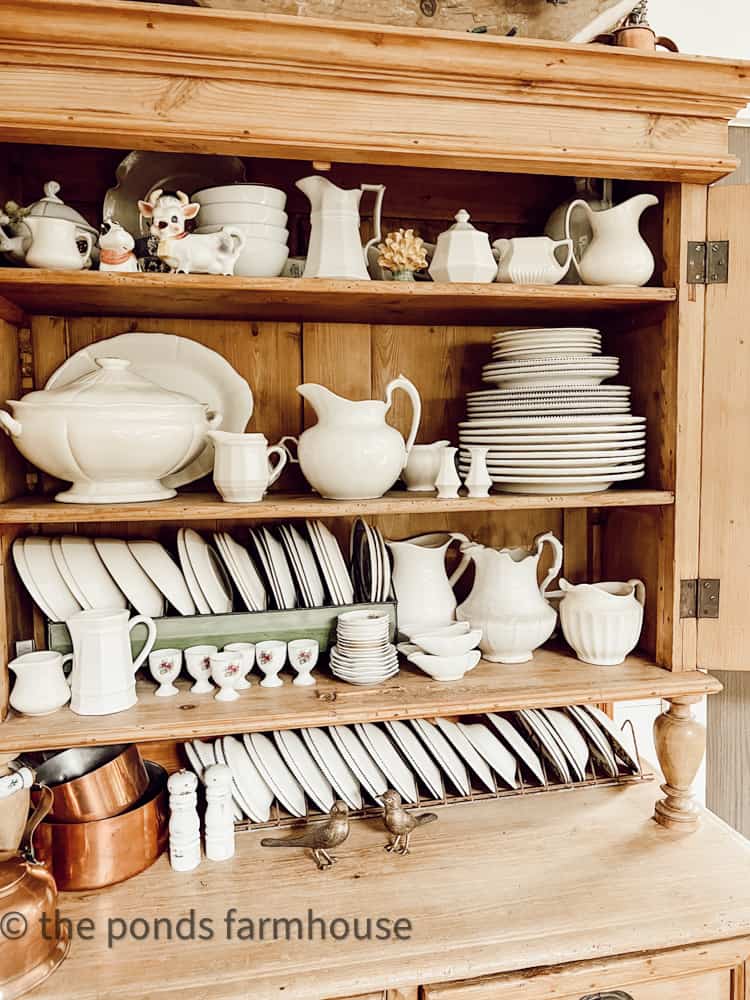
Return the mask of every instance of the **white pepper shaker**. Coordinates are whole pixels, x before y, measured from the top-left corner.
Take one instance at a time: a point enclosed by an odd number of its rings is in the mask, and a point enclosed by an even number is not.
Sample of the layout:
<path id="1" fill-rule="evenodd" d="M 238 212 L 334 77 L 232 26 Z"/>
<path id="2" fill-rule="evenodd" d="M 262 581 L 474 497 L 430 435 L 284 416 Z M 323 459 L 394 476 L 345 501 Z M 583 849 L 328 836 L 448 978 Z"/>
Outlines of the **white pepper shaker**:
<path id="1" fill-rule="evenodd" d="M 191 871 L 198 867 L 201 861 L 200 822 L 197 807 L 197 792 L 198 780 L 195 774 L 190 771 L 182 770 L 172 774 L 168 780 L 171 813 L 169 827 L 170 864 L 175 871 L 186 872 Z"/>
<path id="2" fill-rule="evenodd" d="M 212 861 L 226 861 L 235 855 L 235 832 L 231 794 L 232 774 L 230 768 L 223 764 L 214 764 L 205 769 L 203 779 L 206 789 L 207 807 L 205 817 L 205 841 L 206 857 Z"/>

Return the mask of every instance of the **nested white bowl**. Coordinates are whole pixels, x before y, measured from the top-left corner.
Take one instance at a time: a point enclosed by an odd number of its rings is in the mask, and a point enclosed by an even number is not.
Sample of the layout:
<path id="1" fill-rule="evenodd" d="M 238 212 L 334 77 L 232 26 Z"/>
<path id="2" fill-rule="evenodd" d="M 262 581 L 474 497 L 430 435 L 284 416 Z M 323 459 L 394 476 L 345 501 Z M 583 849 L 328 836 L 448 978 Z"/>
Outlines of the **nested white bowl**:
<path id="1" fill-rule="evenodd" d="M 200 226 L 238 224 L 266 224 L 281 227 L 286 227 L 288 217 L 286 212 L 271 206 L 239 202 L 222 202 L 201 206 L 197 221 Z"/>
<path id="2" fill-rule="evenodd" d="M 476 667 L 481 658 L 480 650 L 473 650 L 457 656 L 435 656 L 425 653 L 413 653 L 407 657 L 409 661 L 437 681 L 452 681 L 459 680 L 468 672 Z"/>
<path id="3" fill-rule="evenodd" d="M 276 277 L 281 275 L 289 254 L 289 247 L 270 240 L 259 238 L 248 238 L 235 265 L 234 275 L 248 277 Z"/>
<path id="4" fill-rule="evenodd" d="M 287 195 L 283 190 L 272 187 L 249 183 L 234 184 L 218 186 L 202 189 L 194 193 L 191 200 L 202 205 L 208 205 L 228 201 L 265 205 L 281 210 L 285 208 Z"/>
<path id="5" fill-rule="evenodd" d="M 464 634 L 447 635 L 433 634 L 417 634 L 412 636 L 412 643 L 419 647 L 426 653 L 439 657 L 449 657 L 460 656 L 476 648 L 483 637 L 481 629 L 474 629 Z"/>
<path id="6" fill-rule="evenodd" d="M 290 232 L 284 227 L 259 223 L 230 223 L 233 227 L 239 229 L 248 238 L 256 238 L 267 239 L 286 246 Z M 200 234 L 217 232 L 222 229 L 222 224 L 199 226 L 195 231 Z"/>
<path id="7" fill-rule="evenodd" d="M 413 636 L 420 635 L 441 636 L 459 636 L 467 634 L 471 630 L 471 626 L 469 622 L 454 622 L 443 625 L 432 627 L 425 627 L 424 624 L 412 624 L 410 623 L 399 625 L 399 631 L 411 641 L 414 641 Z"/>

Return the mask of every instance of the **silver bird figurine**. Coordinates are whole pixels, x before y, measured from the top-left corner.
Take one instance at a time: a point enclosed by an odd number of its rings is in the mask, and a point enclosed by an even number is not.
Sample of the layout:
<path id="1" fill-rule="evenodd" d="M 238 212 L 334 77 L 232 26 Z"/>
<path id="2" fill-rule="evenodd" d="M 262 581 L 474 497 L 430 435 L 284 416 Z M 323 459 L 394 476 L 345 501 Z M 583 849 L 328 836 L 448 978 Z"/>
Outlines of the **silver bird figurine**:
<path id="1" fill-rule="evenodd" d="M 265 838 L 260 841 L 262 847 L 309 848 L 319 870 L 324 870 L 332 866 L 338 859 L 329 852 L 344 843 L 349 836 L 350 828 L 347 805 L 340 800 L 336 800 L 326 822 L 312 825 L 299 836 L 281 839 L 277 838 Z"/>
<path id="2" fill-rule="evenodd" d="M 410 853 L 409 844 L 411 836 L 415 829 L 437 820 L 438 816 L 434 813 L 415 814 L 407 811 L 401 804 L 401 797 L 397 791 L 390 789 L 382 795 L 384 824 L 390 835 L 389 843 L 383 848 L 389 852 L 394 852 L 403 856 Z"/>

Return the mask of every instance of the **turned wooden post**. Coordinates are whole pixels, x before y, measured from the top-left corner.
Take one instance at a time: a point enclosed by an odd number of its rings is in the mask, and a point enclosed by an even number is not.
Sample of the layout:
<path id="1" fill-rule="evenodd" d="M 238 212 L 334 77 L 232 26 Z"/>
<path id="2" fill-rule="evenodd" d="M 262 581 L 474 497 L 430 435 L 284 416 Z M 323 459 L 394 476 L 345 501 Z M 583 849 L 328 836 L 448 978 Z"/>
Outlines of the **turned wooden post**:
<path id="1" fill-rule="evenodd" d="M 699 824 L 699 813 L 691 789 L 705 752 L 706 742 L 706 728 L 693 716 L 692 705 L 702 700 L 698 695 L 670 699 L 668 711 L 658 716 L 654 723 L 654 739 L 658 760 L 666 781 L 661 787 L 666 797 L 656 802 L 654 820 L 668 828 L 692 832 Z"/>

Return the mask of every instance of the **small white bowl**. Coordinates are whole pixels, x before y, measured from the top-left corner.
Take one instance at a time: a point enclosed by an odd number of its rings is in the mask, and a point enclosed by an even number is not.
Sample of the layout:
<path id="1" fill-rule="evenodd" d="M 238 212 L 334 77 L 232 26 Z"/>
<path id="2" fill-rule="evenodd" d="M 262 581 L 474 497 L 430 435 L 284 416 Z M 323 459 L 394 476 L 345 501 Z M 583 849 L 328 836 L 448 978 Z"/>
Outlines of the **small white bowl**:
<path id="1" fill-rule="evenodd" d="M 236 263 L 234 272 L 235 276 L 252 277 L 278 277 L 282 272 L 289 253 L 288 247 L 269 240 L 257 238 L 246 239 L 245 245 Z"/>
<path id="2" fill-rule="evenodd" d="M 288 220 L 287 213 L 271 206 L 238 202 L 222 202 L 214 204 L 206 205 L 201 207 L 197 220 L 200 226 L 234 224 L 240 223 L 253 224 L 267 224 L 285 228 Z"/>
<path id="3" fill-rule="evenodd" d="M 256 223 L 228 223 L 224 225 L 231 225 L 243 232 L 246 237 L 267 239 L 283 245 L 288 243 L 289 231 L 285 228 L 279 226 Z M 218 232 L 224 226 L 216 224 L 212 225 L 201 226 L 196 229 L 196 233 L 201 234 Z"/>
<path id="4" fill-rule="evenodd" d="M 412 636 L 412 642 L 418 646 L 426 653 L 441 657 L 448 657 L 459 656 L 476 648 L 481 640 L 482 636 L 482 629 L 474 629 L 462 635 L 455 635 L 425 634 Z"/>
<path id="5" fill-rule="evenodd" d="M 481 652 L 476 649 L 458 656 L 441 657 L 423 653 L 413 653 L 408 656 L 408 660 L 434 679 L 443 682 L 460 680 L 468 672 L 476 667 L 481 658 Z"/>
<path id="6" fill-rule="evenodd" d="M 287 196 L 283 190 L 271 187 L 248 183 L 218 186 L 202 189 L 192 195 L 191 200 L 202 205 L 209 205 L 228 201 L 258 204 L 272 207 L 282 211 L 285 207 Z"/>
<path id="7" fill-rule="evenodd" d="M 411 641 L 413 641 L 413 636 L 419 635 L 426 636 L 449 636 L 466 635 L 471 629 L 469 622 L 453 622 L 440 626 L 426 626 L 422 623 L 399 625 L 399 631 Z"/>

